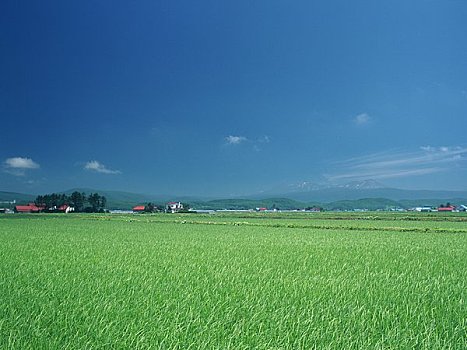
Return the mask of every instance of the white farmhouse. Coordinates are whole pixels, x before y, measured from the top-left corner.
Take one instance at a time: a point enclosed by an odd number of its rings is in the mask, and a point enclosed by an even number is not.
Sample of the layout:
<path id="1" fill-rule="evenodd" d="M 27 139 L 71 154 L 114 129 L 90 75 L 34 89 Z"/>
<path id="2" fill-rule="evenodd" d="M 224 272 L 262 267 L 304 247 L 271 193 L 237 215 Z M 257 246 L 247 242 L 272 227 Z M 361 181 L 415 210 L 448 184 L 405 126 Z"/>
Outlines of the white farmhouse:
<path id="1" fill-rule="evenodd" d="M 166 206 L 166 211 L 169 212 L 174 213 L 184 209 L 183 204 L 180 202 L 168 202 Z"/>

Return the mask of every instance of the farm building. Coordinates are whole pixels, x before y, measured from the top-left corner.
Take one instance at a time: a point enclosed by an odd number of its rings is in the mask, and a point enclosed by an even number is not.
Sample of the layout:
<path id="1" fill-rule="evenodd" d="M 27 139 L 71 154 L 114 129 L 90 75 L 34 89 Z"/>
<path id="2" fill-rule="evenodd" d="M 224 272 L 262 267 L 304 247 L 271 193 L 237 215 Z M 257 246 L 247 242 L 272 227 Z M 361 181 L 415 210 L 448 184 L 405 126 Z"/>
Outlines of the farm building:
<path id="1" fill-rule="evenodd" d="M 437 208 L 437 211 L 440 212 L 452 212 L 456 209 L 455 208 L 454 206 L 447 206 L 445 207 L 441 207 Z"/>
<path id="2" fill-rule="evenodd" d="M 60 212 L 69 213 L 74 211 L 74 207 L 72 207 L 66 204 L 62 205 L 56 208 L 56 211 Z"/>
<path id="3" fill-rule="evenodd" d="M 30 203 L 27 205 L 18 205 L 14 207 L 14 212 L 17 213 L 29 213 L 50 212 L 57 212 L 68 213 L 74 211 L 74 207 L 72 207 L 66 204 L 64 204 L 60 206 L 54 206 L 50 208 L 46 209 L 45 205 L 37 205 L 34 203 Z"/>
<path id="4" fill-rule="evenodd" d="M 425 206 L 427 205 L 420 207 L 416 207 L 410 210 L 413 210 L 419 212 L 429 212 L 433 211 L 432 207 L 430 206 Z"/>
<path id="5" fill-rule="evenodd" d="M 184 208 L 183 204 L 180 202 L 168 202 L 166 206 L 166 211 L 169 212 L 174 213 L 183 210 Z"/>
<path id="6" fill-rule="evenodd" d="M 134 206 L 132 209 L 133 212 L 136 213 L 140 213 L 145 211 L 145 207 L 144 205 L 140 205 L 138 206 Z"/>
<path id="7" fill-rule="evenodd" d="M 320 207 L 313 207 L 309 208 L 306 208 L 305 211 L 316 212 L 321 212 L 322 210 L 322 208 Z"/>
<path id="8" fill-rule="evenodd" d="M 43 208 L 37 206 L 33 203 L 29 203 L 28 205 L 18 205 L 14 207 L 14 212 L 17 213 L 36 213 L 40 212 Z"/>

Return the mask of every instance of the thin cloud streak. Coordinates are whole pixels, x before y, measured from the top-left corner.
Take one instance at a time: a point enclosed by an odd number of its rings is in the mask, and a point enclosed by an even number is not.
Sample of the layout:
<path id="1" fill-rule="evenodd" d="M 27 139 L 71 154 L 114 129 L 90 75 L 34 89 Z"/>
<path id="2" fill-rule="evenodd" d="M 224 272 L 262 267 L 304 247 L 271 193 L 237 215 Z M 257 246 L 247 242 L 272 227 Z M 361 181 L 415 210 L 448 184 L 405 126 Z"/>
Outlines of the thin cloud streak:
<path id="1" fill-rule="evenodd" d="M 225 138 L 225 142 L 230 145 L 237 145 L 242 143 L 248 140 L 246 137 L 242 136 L 236 136 L 230 135 L 226 137 Z"/>
<path id="2" fill-rule="evenodd" d="M 466 160 L 467 148 L 463 147 L 442 147 L 422 146 L 419 151 L 413 152 L 389 152 L 372 154 L 360 157 L 352 158 L 335 164 L 339 170 L 332 174 L 325 175 L 329 181 L 368 179 L 382 179 L 423 175 L 446 171 L 450 169 L 454 165 Z"/>
<path id="3" fill-rule="evenodd" d="M 444 171 L 444 168 L 426 168 L 422 169 L 402 170 L 397 171 L 371 172 L 363 173 L 359 172 L 351 173 L 347 173 L 336 175 L 330 175 L 326 176 L 328 180 L 332 182 L 336 181 L 345 180 L 347 181 L 352 180 L 375 179 L 375 180 L 392 178 L 413 176 L 430 174 Z"/>
<path id="4" fill-rule="evenodd" d="M 261 152 L 267 144 L 271 143 L 271 137 L 267 135 L 262 136 L 254 138 L 248 138 L 245 136 L 238 136 L 230 135 L 224 138 L 224 142 L 223 146 L 228 148 L 232 147 L 232 149 L 239 145 L 243 145 L 242 148 L 246 145 L 256 152 Z"/>

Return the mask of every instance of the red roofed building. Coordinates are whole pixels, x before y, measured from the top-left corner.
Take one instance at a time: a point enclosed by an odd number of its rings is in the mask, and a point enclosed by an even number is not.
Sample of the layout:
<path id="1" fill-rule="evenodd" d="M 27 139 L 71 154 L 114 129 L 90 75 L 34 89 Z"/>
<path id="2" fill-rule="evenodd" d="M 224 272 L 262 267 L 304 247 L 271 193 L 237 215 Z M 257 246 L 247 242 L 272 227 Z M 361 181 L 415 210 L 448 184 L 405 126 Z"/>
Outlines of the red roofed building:
<path id="1" fill-rule="evenodd" d="M 133 212 L 144 212 L 145 208 L 145 206 L 136 206 L 132 208 Z"/>
<path id="2" fill-rule="evenodd" d="M 36 213 L 40 212 L 41 208 L 40 208 L 35 205 L 31 203 L 27 205 L 18 205 L 14 207 L 14 212 L 17 213 Z"/>
<path id="3" fill-rule="evenodd" d="M 74 211 L 74 207 L 72 207 L 66 204 L 64 204 L 60 206 L 55 209 L 59 212 L 61 212 L 68 213 Z"/>
<path id="4" fill-rule="evenodd" d="M 456 208 L 452 206 L 447 206 L 445 207 L 440 207 L 436 210 L 439 212 L 451 212 Z"/>

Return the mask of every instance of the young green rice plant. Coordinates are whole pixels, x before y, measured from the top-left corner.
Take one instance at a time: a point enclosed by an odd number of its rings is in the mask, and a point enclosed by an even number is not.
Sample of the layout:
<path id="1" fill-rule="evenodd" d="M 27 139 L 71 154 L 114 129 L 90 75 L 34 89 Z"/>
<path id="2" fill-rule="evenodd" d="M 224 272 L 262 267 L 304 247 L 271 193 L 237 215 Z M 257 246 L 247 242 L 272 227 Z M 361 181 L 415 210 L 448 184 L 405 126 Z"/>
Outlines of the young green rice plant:
<path id="1" fill-rule="evenodd" d="M 153 216 L 55 215 L 19 216 L 0 217 L 0 348 L 23 349 L 52 348 L 122 348 L 149 349 L 169 348 L 294 349 L 379 348 L 464 349 L 466 342 L 466 326 L 467 237 L 461 226 L 445 226 L 442 232 L 434 230 L 440 223 L 424 221 L 422 226 L 405 225 L 405 221 L 399 220 L 396 228 L 388 229 L 387 221 L 352 220 L 348 223 L 327 218 L 315 223 L 308 218 L 230 217 L 157 215 Z M 415 227 L 431 230 L 409 230 Z"/>

